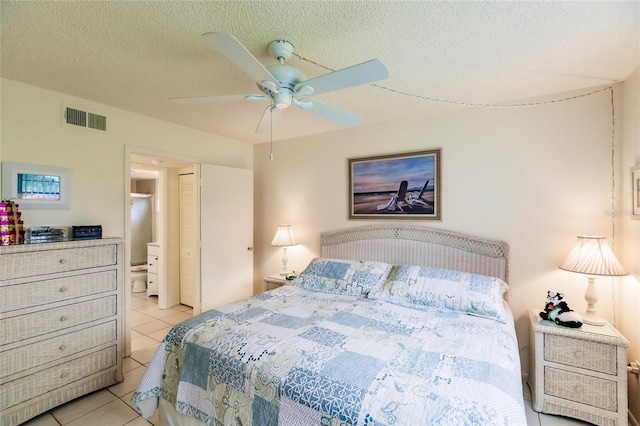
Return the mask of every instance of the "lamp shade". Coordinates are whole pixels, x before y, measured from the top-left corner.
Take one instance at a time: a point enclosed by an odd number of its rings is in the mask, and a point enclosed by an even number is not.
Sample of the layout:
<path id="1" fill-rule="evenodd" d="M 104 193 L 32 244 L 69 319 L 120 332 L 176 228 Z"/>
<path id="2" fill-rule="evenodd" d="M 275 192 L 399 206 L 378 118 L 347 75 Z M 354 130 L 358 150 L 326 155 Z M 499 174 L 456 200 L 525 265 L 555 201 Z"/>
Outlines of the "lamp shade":
<path id="1" fill-rule="evenodd" d="M 296 245 L 295 239 L 290 225 L 286 224 L 278 225 L 278 227 L 271 243 L 272 246 L 284 247 Z"/>
<path id="2" fill-rule="evenodd" d="M 629 274 L 619 262 L 603 236 L 578 236 L 578 241 L 566 260 L 560 265 L 560 269 L 595 276 L 620 276 Z"/>

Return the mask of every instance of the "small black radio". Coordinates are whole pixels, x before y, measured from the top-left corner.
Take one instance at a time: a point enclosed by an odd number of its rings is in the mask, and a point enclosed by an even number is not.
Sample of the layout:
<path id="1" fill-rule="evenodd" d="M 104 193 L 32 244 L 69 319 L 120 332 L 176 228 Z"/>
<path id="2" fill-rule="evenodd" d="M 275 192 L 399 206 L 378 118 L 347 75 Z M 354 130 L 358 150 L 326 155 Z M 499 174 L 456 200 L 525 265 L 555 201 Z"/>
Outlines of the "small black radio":
<path id="1" fill-rule="evenodd" d="M 72 237 L 75 239 L 80 239 L 87 238 L 85 239 L 98 238 L 102 238 L 102 229 L 101 225 L 90 225 L 88 226 L 72 226 Z"/>

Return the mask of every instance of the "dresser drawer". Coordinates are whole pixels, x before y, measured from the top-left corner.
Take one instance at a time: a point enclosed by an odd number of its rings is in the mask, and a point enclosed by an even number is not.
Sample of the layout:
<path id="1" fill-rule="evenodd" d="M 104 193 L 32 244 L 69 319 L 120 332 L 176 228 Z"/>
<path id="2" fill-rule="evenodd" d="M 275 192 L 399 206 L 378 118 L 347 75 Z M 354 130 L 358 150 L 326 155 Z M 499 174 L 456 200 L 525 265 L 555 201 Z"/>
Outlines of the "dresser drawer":
<path id="1" fill-rule="evenodd" d="M 3 344 L 7 344 L 71 327 L 77 325 L 116 315 L 116 295 L 79 303 L 67 305 L 61 307 L 0 320 L 0 333 L 3 337 Z"/>
<path id="2" fill-rule="evenodd" d="M 117 274 L 116 269 L 102 272 L 38 281 L 15 285 L 0 287 L 0 312 L 4 312 L 21 309 L 28 307 L 41 305 L 109 291 L 115 291 L 117 284 Z"/>
<path id="3" fill-rule="evenodd" d="M 114 320 L 109 322 L 81 330 L 57 336 L 51 339 L 34 343 L 0 353 L 2 360 L 0 364 L 0 378 L 27 370 L 34 367 L 48 363 L 91 348 L 117 341 L 117 324 Z"/>
<path id="4" fill-rule="evenodd" d="M 116 365 L 116 345 L 108 348 L 62 364 L 54 368 L 46 370 L 3 384 L 0 388 L 0 412 L 21 402 L 29 400 L 53 390 Z"/>
<path id="5" fill-rule="evenodd" d="M 0 280 L 19 278 L 78 270 L 88 268 L 113 265 L 117 264 L 117 245 L 112 245 L 52 250 L 40 252 L 24 252 L 7 254 L 0 256 Z"/>
<path id="6" fill-rule="evenodd" d="M 607 380 L 550 367 L 544 367 L 544 394 L 557 397 L 599 408 L 615 412 L 617 411 L 617 383 L 611 380 Z"/>
<path id="7" fill-rule="evenodd" d="M 604 373 L 613 375 L 617 375 L 617 346 L 596 342 L 577 339 L 551 334 L 544 334 L 544 360 Z"/>

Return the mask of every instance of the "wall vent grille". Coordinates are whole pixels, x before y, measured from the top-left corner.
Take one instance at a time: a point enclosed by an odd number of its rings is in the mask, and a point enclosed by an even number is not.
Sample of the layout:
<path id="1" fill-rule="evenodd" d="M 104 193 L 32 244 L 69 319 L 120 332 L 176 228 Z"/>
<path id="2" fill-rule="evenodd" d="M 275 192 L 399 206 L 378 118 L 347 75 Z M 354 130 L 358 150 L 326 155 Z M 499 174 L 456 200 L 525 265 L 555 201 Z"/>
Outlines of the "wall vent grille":
<path id="1" fill-rule="evenodd" d="M 87 126 L 87 112 L 67 107 L 65 113 L 65 120 L 67 124 L 70 124 L 85 127 Z"/>
<path id="2" fill-rule="evenodd" d="M 97 115 L 99 114 L 88 113 L 88 127 L 91 128 L 99 130 L 106 131 L 106 118 L 105 116 Z"/>
<path id="3" fill-rule="evenodd" d="M 63 119 L 66 124 L 99 130 L 106 131 L 106 117 L 101 115 L 96 114 L 68 107 L 64 108 Z"/>

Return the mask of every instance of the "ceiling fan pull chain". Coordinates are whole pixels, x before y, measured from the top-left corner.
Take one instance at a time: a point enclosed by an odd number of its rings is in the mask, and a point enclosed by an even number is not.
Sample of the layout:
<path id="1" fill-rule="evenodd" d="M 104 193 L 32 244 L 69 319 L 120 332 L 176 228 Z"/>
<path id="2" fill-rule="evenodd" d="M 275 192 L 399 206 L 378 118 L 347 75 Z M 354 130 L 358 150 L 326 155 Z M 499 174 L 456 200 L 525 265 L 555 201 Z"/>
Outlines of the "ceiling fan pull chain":
<path id="1" fill-rule="evenodd" d="M 269 159 L 272 160 L 274 159 L 273 154 L 273 98 L 272 100 L 272 104 L 270 107 L 270 154 Z"/>

